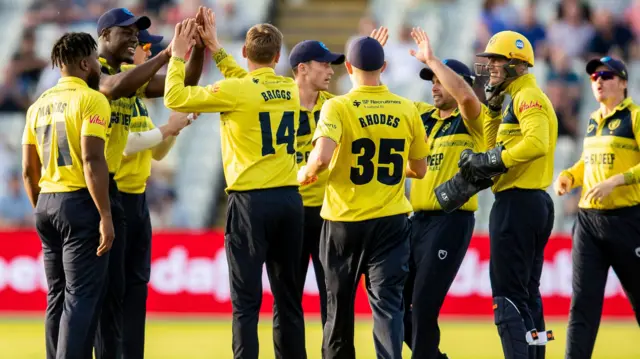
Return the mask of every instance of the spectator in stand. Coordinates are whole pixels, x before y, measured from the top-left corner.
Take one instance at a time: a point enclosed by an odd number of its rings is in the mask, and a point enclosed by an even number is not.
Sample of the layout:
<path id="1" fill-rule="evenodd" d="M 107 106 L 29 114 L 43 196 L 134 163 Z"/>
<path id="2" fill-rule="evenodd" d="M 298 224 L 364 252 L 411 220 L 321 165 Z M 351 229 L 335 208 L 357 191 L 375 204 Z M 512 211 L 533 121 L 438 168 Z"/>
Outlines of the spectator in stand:
<path id="1" fill-rule="evenodd" d="M 640 0 L 634 0 L 630 7 L 625 11 L 624 16 L 625 23 L 628 25 L 636 37 L 640 37 Z"/>
<path id="2" fill-rule="evenodd" d="M 579 77 L 573 70 L 571 64 L 571 60 L 561 48 L 552 48 L 550 52 L 550 65 L 547 77 L 547 84 L 546 93 L 551 101 L 556 112 L 558 120 L 558 130 L 559 142 L 563 138 L 569 138 L 573 142 L 577 141 L 578 135 L 578 113 L 580 106 L 580 100 L 581 82 Z M 569 164 L 573 163 L 573 158 Z"/>
<path id="3" fill-rule="evenodd" d="M 187 213 L 178 203 L 176 191 L 172 189 L 166 189 L 154 208 L 151 208 L 151 220 L 153 228 L 189 228 L 189 219 Z"/>
<path id="4" fill-rule="evenodd" d="M 26 110 L 30 104 L 30 98 L 38 82 L 42 71 L 47 66 L 47 61 L 38 58 L 35 52 L 35 34 L 33 29 L 26 29 L 18 49 L 6 69 L 5 82 L 0 88 L 0 111 L 7 112 L 22 112 Z"/>
<path id="5" fill-rule="evenodd" d="M 12 173 L 8 182 L 8 192 L 0 198 L 0 227 L 5 228 L 15 228 L 32 227 L 35 225 L 32 206 L 23 188 L 21 177 L 18 173 Z"/>
<path id="6" fill-rule="evenodd" d="M 515 31 L 520 33 L 528 39 L 532 45 L 537 56 L 544 57 L 546 52 L 543 47 L 546 39 L 546 31 L 543 25 L 537 20 L 536 11 L 536 4 L 529 2 L 524 8 L 522 14 L 520 23 L 515 27 Z"/>
<path id="7" fill-rule="evenodd" d="M 5 78 L 4 82 L 0 87 L 0 112 L 25 112 L 30 105 L 30 101 L 28 93 L 25 88 L 21 85 L 18 74 L 16 74 L 16 70 L 19 66 L 19 58 L 14 57 L 5 70 Z"/>
<path id="8" fill-rule="evenodd" d="M 482 17 L 482 21 L 487 27 L 490 36 L 502 31 L 511 29 L 516 25 L 517 20 L 513 15 L 517 11 L 508 0 L 485 0 L 483 4 Z"/>
<path id="9" fill-rule="evenodd" d="M 586 4 L 582 3 L 577 0 L 564 0 L 557 6 L 557 18 L 548 29 L 547 34 L 548 42 L 550 47 L 559 48 L 563 48 L 568 56 L 573 58 L 582 56 L 586 47 L 594 34 L 594 28 L 590 21 L 590 7 Z"/>
<path id="10" fill-rule="evenodd" d="M 172 5 L 173 1 L 171 0 L 141 0 L 141 4 L 146 11 L 145 15 L 159 16 L 160 14 Z M 141 14 L 142 12 L 137 11 Z M 152 25 L 154 22 L 152 20 Z"/>
<path id="11" fill-rule="evenodd" d="M 608 55 L 617 57 L 627 61 L 632 57 L 637 57 L 637 48 L 634 35 L 630 28 L 625 24 L 618 21 L 614 17 L 611 11 L 605 8 L 600 8 L 594 12 L 593 21 L 596 30 L 588 45 L 587 61 L 594 58 L 600 58 Z"/>

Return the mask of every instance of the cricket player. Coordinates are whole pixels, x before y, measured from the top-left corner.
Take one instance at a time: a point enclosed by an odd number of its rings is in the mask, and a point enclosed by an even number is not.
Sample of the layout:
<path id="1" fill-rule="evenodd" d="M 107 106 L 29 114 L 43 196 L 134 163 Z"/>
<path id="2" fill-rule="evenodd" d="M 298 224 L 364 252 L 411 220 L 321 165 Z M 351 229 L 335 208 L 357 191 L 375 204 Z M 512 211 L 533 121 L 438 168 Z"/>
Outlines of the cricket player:
<path id="1" fill-rule="evenodd" d="M 608 271 L 612 267 L 620 281 L 636 314 L 636 319 L 640 325 L 640 312 L 638 306 L 640 298 L 640 281 L 636 278 L 640 272 L 640 177 L 640 107 L 627 95 L 628 70 L 622 61 L 608 57 L 590 61 L 585 70 L 591 76 L 593 94 L 601 107 L 591 115 L 584 141 L 582 158 L 571 168 L 562 172 L 555 183 L 556 194 L 563 195 L 577 187 L 583 187 L 573 234 L 572 256 L 573 260 L 573 289 L 569 320 L 565 359 L 591 358 L 600 322 Z"/>
<path id="2" fill-rule="evenodd" d="M 279 314 L 279 323 L 274 328 L 274 347 L 279 358 L 306 358 L 305 331 L 298 274 L 303 235 L 303 205 L 296 178 L 296 132 L 299 127 L 300 98 L 298 88 L 292 79 L 275 75 L 274 68 L 279 59 L 283 36 L 277 28 L 269 24 L 255 25 L 247 32 L 242 54 L 247 58 L 249 71 L 245 77 L 225 79 L 209 87 L 184 86 L 184 57 L 192 44 L 196 30 L 209 50 L 213 51 L 215 33 L 213 13 L 209 10 L 202 26 L 196 26 L 195 20 L 176 27 L 164 96 L 165 105 L 172 110 L 184 112 L 220 112 L 223 166 L 229 194 L 225 235 L 225 245 L 229 269 L 233 318 L 233 358 L 257 359 L 259 355 L 257 326 L 262 296 L 262 269 L 265 262 L 274 299 L 274 308 Z"/>
<path id="3" fill-rule="evenodd" d="M 324 170 L 329 172 L 321 214 L 324 221 L 320 246 L 320 257 L 324 269 L 327 288 L 327 321 L 324 328 L 323 358 L 355 358 L 353 308 L 357 286 L 362 275 L 366 275 L 366 285 L 374 319 L 374 344 L 379 358 L 401 358 L 403 339 L 403 319 L 404 311 L 402 291 L 408 274 L 410 225 L 407 215 L 413 210 L 404 193 L 405 177 L 420 178 L 425 176 L 428 151 L 425 131 L 416 107 L 411 101 L 391 93 L 380 81 L 380 75 L 386 65 L 382 46 L 375 38 L 363 37 L 352 42 L 347 57 L 346 67 L 355 86 L 348 94 L 329 99 L 322 108 L 319 122 L 313 138 L 315 146 L 309 157 L 307 165 L 300 168 L 297 180 L 304 185 L 316 181 Z"/>
<path id="4" fill-rule="evenodd" d="M 475 64 L 478 74 L 491 75 L 485 89 L 490 100 L 497 95 L 509 94 L 512 99 L 501 117 L 489 116 L 485 123 L 485 135 L 489 150 L 485 152 L 464 151 L 460 159 L 460 171 L 467 181 L 479 181 L 493 178 L 495 199 L 490 215 L 490 277 L 492 289 L 494 317 L 506 359 L 545 358 L 544 344 L 553 337 L 551 332 L 546 332 L 539 288 L 545 248 L 553 227 L 554 211 L 552 200 L 545 190 L 551 185 L 553 177 L 553 164 L 557 135 L 557 119 L 553 108 L 548 98 L 537 85 L 534 75 L 528 73 L 528 68 L 534 67 L 534 54 L 531 44 L 523 35 L 510 31 L 496 33 L 489 41 L 485 51 L 476 56 L 489 58 L 487 64 Z"/>
<path id="5" fill-rule="evenodd" d="M 306 40 L 295 45 L 290 54 L 289 60 L 300 95 L 300 125 L 296 134 L 297 147 L 296 156 L 296 161 L 299 167 L 305 165 L 313 148 L 312 137 L 320 117 L 320 111 L 324 103 L 335 95 L 328 92 L 331 78 L 334 73 L 332 65 L 339 65 L 345 62 L 345 55 L 331 52 L 321 41 Z M 320 302 L 321 320 L 323 327 L 326 321 L 326 289 L 324 273 L 319 257 L 319 242 L 323 220 L 320 215 L 328 173 L 326 171 L 317 181 L 310 185 L 300 187 L 299 191 L 303 199 L 304 211 L 304 239 L 299 271 L 300 276 L 299 291 L 303 294 L 310 256 L 313 264 Z M 213 48 L 215 63 L 225 78 L 241 78 L 246 76 L 247 72 L 223 49 L 216 36 Z M 279 314 L 274 311 L 274 322 L 278 321 Z"/>
<path id="6" fill-rule="evenodd" d="M 418 47 L 417 51 L 413 50 L 411 54 L 427 66 L 419 73 L 422 79 L 433 83 L 432 91 L 434 105 L 421 102 L 416 103 L 426 131 L 430 153 L 427 159 L 427 172 L 425 178 L 411 181 L 410 199 L 415 214 L 411 218 L 411 272 L 405 288 L 405 340 L 412 349 L 412 358 L 444 359 L 448 357 L 439 351 L 440 333 L 438 317 L 448 291 L 457 273 L 469 246 L 475 223 L 474 213 L 478 208 L 477 196 L 473 196 L 456 211 L 445 214 L 435 195 L 434 189 L 450 179 L 457 173 L 460 154 L 465 150 L 480 151 L 485 149 L 483 130 L 484 118 L 488 110 L 473 93 L 473 74 L 467 66 L 457 60 L 449 59 L 442 61 L 435 56 L 426 33 L 421 28 L 412 30 L 412 36 Z M 491 185 L 491 180 L 485 180 L 485 189 Z"/>
<path id="7" fill-rule="evenodd" d="M 62 76 L 57 85 L 44 92 L 28 110 L 23 137 L 23 175 L 25 189 L 35 210 L 36 229 L 42 242 L 44 265 L 48 288 L 45 328 L 46 358 L 91 358 L 101 295 L 107 275 L 109 252 L 115 237 L 110 204 L 108 168 L 105 156 L 105 146 L 110 110 L 108 100 L 99 92 L 100 68 L 95 40 L 88 33 L 67 33 L 54 43 L 51 55 L 52 64 L 59 68 Z"/>
<path id="8" fill-rule="evenodd" d="M 156 74 L 170 59 L 170 48 L 166 49 L 150 60 L 139 66 L 122 64 L 131 64 L 138 44 L 138 31 L 147 29 L 151 23 L 147 16 L 135 16 L 126 8 L 114 8 L 99 17 L 97 29 L 100 61 L 103 75 L 100 82 L 100 90 L 110 100 L 111 108 L 106 155 L 111 179 L 110 192 L 116 239 L 110 255 L 109 276 L 105 298 L 95 343 L 97 359 L 119 358 L 122 354 L 123 310 L 126 280 L 125 275 L 126 225 L 119 191 L 114 178 L 119 169 L 124 151 L 129 139 L 129 128 L 138 97 L 156 98 L 163 95 L 165 75 Z M 204 51 L 202 46 L 196 46 L 191 56 L 189 75 L 186 80 L 187 85 L 197 85 L 202 68 Z M 143 148 L 149 148 L 151 143 L 158 140 L 157 132 L 147 131 L 136 136 L 136 140 L 143 143 Z"/>
<path id="9" fill-rule="evenodd" d="M 124 317 L 123 334 L 123 359 L 144 359 L 146 307 L 151 266 L 151 247 L 152 231 L 149 211 L 146 195 L 146 184 L 151 172 L 151 160 L 161 161 L 174 145 L 178 132 L 191 122 L 188 118 L 189 114 L 173 112 L 168 123 L 158 128 L 153 124 L 143 100 L 137 96 L 131 120 L 129 137 L 122 161 L 115 178 L 120 193 L 126 220 L 125 273 L 125 294 L 123 306 Z M 163 37 L 149 34 L 148 30 L 141 30 L 138 35 L 139 41 L 133 61 L 135 65 L 142 65 L 151 54 L 150 49 L 151 45 L 160 43 Z M 150 140 L 142 139 L 148 130 L 155 135 Z"/>

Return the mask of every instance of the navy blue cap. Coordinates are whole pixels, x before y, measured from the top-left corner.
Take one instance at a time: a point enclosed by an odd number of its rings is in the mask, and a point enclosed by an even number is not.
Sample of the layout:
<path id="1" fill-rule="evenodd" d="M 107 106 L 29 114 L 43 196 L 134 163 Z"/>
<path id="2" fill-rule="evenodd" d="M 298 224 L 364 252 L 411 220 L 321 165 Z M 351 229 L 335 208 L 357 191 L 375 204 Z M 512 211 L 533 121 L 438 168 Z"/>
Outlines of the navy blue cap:
<path id="1" fill-rule="evenodd" d="M 376 40 L 370 37 L 366 36 L 352 41 L 349 47 L 349 50 L 347 56 L 347 60 L 354 67 L 364 71 L 374 71 L 379 70 L 383 67 L 385 60 L 384 50 L 381 44 Z"/>
<path id="2" fill-rule="evenodd" d="M 622 61 L 607 56 L 600 59 L 594 59 L 588 62 L 586 68 L 586 72 L 590 75 L 594 73 L 599 66 L 604 66 L 608 68 L 612 71 L 616 73 L 621 79 L 628 80 L 628 73 L 627 69 L 625 65 Z"/>
<path id="3" fill-rule="evenodd" d="M 310 61 L 315 61 L 319 62 L 330 63 L 334 65 L 338 65 L 344 63 L 346 57 L 342 54 L 331 52 L 322 42 L 311 40 L 305 40 L 295 45 L 290 54 L 289 59 L 291 67 L 295 68 L 298 64 Z"/>
<path id="4" fill-rule="evenodd" d="M 455 72 L 461 76 L 471 85 L 473 86 L 474 76 L 468 66 L 461 62 L 457 60 L 451 59 L 444 59 L 442 62 Z M 420 71 L 420 78 L 428 81 L 432 81 L 434 73 L 430 68 L 425 68 Z"/>
<path id="5" fill-rule="evenodd" d="M 156 44 L 161 43 L 162 39 L 163 41 L 163 36 L 156 35 L 152 35 L 146 30 L 140 30 L 138 36 L 138 40 L 140 44 Z"/>
<path id="6" fill-rule="evenodd" d="M 114 8 L 103 14 L 98 20 L 98 26 L 97 28 L 98 36 L 100 36 L 103 30 L 112 27 L 126 27 L 135 24 L 139 30 L 147 30 L 151 25 L 151 20 L 146 16 L 134 16 L 127 8 Z"/>

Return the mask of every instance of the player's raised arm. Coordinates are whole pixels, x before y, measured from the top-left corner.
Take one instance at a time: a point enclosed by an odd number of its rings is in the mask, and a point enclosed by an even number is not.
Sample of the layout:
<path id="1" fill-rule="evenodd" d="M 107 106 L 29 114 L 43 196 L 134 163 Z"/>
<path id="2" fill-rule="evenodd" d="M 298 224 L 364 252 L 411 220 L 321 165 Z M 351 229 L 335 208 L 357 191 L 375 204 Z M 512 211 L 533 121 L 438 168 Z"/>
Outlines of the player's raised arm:
<path id="1" fill-rule="evenodd" d="M 210 51 L 217 67 L 225 78 L 241 78 L 246 76 L 248 72 L 237 63 L 233 56 L 227 53 L 221 44 L 217 36 L 216 18 L 214 13 L 211 9 L 207 9 L 203 14 L 202 22 L 198 22 L 197 32 L 203 43 Z"/>
<path id="2" fill-rule="evenodd" d="M 176 25 L 172 49 L 172 57 L 169 63 L 169 67 L 166 79 L 164 102 L 165 106 L 172 110 L 180 112 L 219 112 L 230 111 L 235 108 L 237 101 L 237 94 L 233 93 L 232 85 L 224 80 L 208 88 L 197 86 L 184 86 L 185 70 L 185 62 L 184 58 L 189 49 L 196 43 L 193 37 L 197 29 L 197 25 L 194 19 L 190 19 Z"/>
<path id="3" fill-rule="evenodd" d="M 421 62 L 428 66 L 427 71 L 436 76 L 442 85 L 453 97 L 458 105 L 463 118 L 472 122 L 477 119 L 481 115 L 482 105 L 470 86 L 465 79 L 436 57 L 431 47 L 430 40 L 425 31 L 418 27 L 412 30 L 411 35 L 418 46 L 418 50 L 410 50 L 412 55 Z M 482 131 L 482 123 L 480 122 L 477 127 Z"/>
<path id="4" fill-rule="evenodd" d="M 204 43 L 198 34 L 194 32 L 194 45 L 192 48 L 189 59 L 186 63 L 186 67 L 184 83 L 187 86 L 193 86 L 198 85 L 204 65 L 205 53 L 206 48 Z M 145 92 L 145 97 L 150 98 L 154 98 L 163 97 L 165 90 L 166 78 L 166 74 L 156 74 L 150 80 Z M 204 17 L 205 7 L 200 7 L 195 19 L 196 23 L 202 23 Z M 171 54 L 171 44 L 166 50 Z"/>

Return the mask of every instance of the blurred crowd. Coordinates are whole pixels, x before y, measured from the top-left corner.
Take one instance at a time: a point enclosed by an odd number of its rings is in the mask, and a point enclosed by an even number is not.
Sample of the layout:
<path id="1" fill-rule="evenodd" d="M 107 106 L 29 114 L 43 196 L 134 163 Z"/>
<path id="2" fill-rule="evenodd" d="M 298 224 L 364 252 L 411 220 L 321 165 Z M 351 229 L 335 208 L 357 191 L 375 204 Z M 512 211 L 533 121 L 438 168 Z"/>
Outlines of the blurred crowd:
<path id="1" fill-rule="evenodd" d="M 503 30 L 513 30 L 523 33 L 535 47 L 536 64 L 545 64 L 546 69 L 538 79 L 554 105 L 559 121 L 559 146 L 567 142 L 577 160 L 584 130 L 580 110 L 586 98 L 583 89 L 587 76 L 575 64 L 576 59 L 583 61 L 606 55 L 614 55 L 630 63 L 640 60 L 640 50 L 637 39 L 640 34 L 640 0 L 547 0 L 544 4 L 555 3 L 551 17 L 540 18 L 537 1 L 521 7 L 525 0 L 471 0 L 483 3 L 472 45 L 474 53 L 481 52 L 492 35 Z M 22 37 L 5 69 L 4 80 L 0 86 L 0 122 L 4 113 L 24 112 L 35 98 L 57 81 L 59 74 L 37 50 L 39 28 L 53 24 L 63 29 L 84 26 L 93 33 L 97 19 L 107 9 L 119 6 L 127 7 L 136 14 L 145 14 L 152 19 L 151 33 L 165 35 L 165 43 L 155 46 L 154 52 L 161 50 L 171 38 L 175 24 L 180 20 L 196 13 L 198 6 L 204 5 L 215 9 L 219 35 L 224 43 L 239 43 L 253 21 L 243 15 L 236 0 L 60 0 L 54 1 L 40 0 L 35 2 L 25 16 Z M 430 91 L 428 84 L 419 83 L 421 93 L 415 91 L 418 72 L 423 65 L 409 55 L 409 49 L 415 47 L 409 33 L 414 22 L 405 25 L 386 47 L 388 65 L 382 80 L 394 91 L 413 99 L 417 96 L 426 101 Z M 0 226 L 31 225 L 21 186 L 17 186 L 19 166 L 16 160 L 20 146 L 9 146 L 0 136 Z M 155 227 L 182 227 L 186 222 L 186 213 L 177 203 L 173 182 L 175 165 L 170 161 L 154 162 L 149 185 L 149 198 Z M 565 217 L 570 219 L 577 209 L 579 189 L 562 201 L 556 211 L 562 211 Z M 386 24 L 366 15 L 354 27 L 358 31 L 347 43 L 356 36 L 369 34 L 377 26 Z M 336 80 L 338 94 L 347 92 L 351 85 L 349 78 L 344 76 Z M 276 72 L 288 75 L 289 69 L 286 61 L 281 61 Z M 479 80 L 476 92 L 481 97 L 485 96 Z M 238 57 L 240 48 L 230 46 L 230 52 Z M 284 47 L 281 59 L 287 59 L 288 53 Z M 9 210 L 13 202 L 16 210 Z M 416 3 L 425 2 L 429 0 L 412 1 Z"/>

